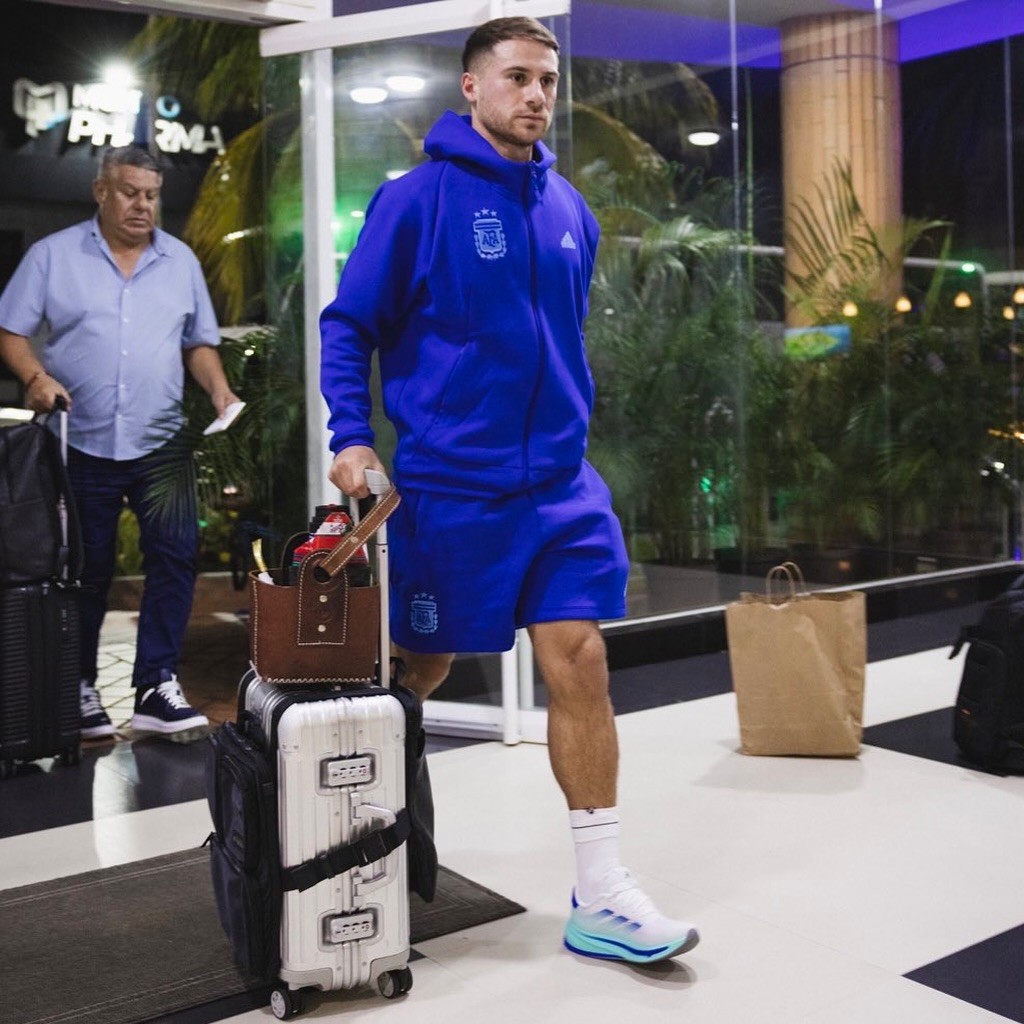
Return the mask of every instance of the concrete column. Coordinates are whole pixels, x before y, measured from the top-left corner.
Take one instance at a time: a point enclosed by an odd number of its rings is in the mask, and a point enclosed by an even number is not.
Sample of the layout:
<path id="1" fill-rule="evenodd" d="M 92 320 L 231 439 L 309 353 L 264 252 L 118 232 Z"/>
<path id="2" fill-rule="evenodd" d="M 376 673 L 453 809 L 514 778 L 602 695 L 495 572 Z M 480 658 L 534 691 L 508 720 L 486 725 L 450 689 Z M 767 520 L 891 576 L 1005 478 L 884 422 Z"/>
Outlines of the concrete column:
<path id="1" fill-rule="evenodd" d="M 788 239 L 795 199 L 806 199 L 816 211 L 822 207 L 816 189 L 827 186 L 837 161 L 850 165 L 855 193 L 871 226 L 894 240 L 899 234 L 894 230 L 902 219 L 902 147 L 897 25 L 870 13 L 851 12 L 789 19 L 782 23 L 782 73 L 781 80 L 783 159 L 784 229 Z M 892 279 L 879 283 L 879 298 L 896 298 L 902 283 L 901 269 Z M 786 272 L 802 269 L 787 245 Z"/>

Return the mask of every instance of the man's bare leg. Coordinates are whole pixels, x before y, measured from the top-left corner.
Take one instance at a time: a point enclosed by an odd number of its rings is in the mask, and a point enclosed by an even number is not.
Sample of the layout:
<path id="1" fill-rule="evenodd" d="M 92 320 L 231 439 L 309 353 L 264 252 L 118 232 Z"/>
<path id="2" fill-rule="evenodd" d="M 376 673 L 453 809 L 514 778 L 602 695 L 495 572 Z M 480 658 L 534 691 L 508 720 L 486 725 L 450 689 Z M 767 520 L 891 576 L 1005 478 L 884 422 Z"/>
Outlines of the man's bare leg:
<path id="1" fill-rule="evenodd" d="M 454 658 L 454 654 L 426 654 L 409 651 L 395 644 L 395 653 L 404 663 L 406 671 L 401 680 L 403 685 L 414 692 L 424 702 L 446 679 Z"/>
<path id="2" fill-rule="evenodd" d="M 618 744 L 613 710 L 608 691 L 609 681 L 605 644 L 596 623 L 585 621 L 538 623 L 529 628 L 536 658 L 548 692 L 548 737 L 549 755 L 554 775 L 566 798 L 570 810 L 613 807 L 616 802 L 618 763 Z"/>
<path id="3" fill-rule="evenodd" d="M 564 941 L 569 950 L 590 957 L 649 963 L 689 951 L 700 939 L 695 926 L 663 916 L 619 862 L 619 825 L 616 798 L 619 755 L 615 719 L 610 697 L 606 650 L 597 623 L 589 621 L 561 621 L 530 626 L 536 657 L 548 691 L 548 739 L 550 764 L 569 805 L 577 865 L 577 885 Z"/>

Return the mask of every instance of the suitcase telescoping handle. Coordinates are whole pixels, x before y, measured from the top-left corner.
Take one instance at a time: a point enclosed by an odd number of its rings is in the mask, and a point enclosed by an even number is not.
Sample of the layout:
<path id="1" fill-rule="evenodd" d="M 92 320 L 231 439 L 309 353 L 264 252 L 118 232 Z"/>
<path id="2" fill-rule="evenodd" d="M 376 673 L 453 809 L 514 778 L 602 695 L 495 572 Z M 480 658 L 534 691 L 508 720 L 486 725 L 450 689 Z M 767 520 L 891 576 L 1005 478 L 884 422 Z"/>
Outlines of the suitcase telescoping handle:
<path id="1" fill-rule="evenodd" d="M 61 460 L 63 466 L 67 467 L 68 457 L 68 407 L 65 398 L 61 395 L 57 395 L 54 400 L 54 411 L 58 412 Z M 69 524 L 69 509 L 66 495 L 62 492 L 58 498 L 58 515 L 61 531 L 63 548 L 70 553 Z M 70 576 L 70 555 L 65 561 L 61 574 L 66 582 Z"/>
<path id="2" fill-rule="evenodd" d="M 321 582 L 325 582 L 339 573 L 348 561 L 376 534 L 377 574 L 381 605 L 379 661 L 381 686 L 388 686 L 389 676 L 387 667 L 390 663 L 388 547 L 386 521 L 400 503 L 400 496 L 385 474 L 372 470 L 365 470 L 367 487 L 376 497 L 375 503 L 354 529 L 331 550 L 330 554 L 316 565 L 313 575 Z"/>
<path id="3" fill-rule="evenodd" d="M 380 596 L 380 611 L 378 679 L 381 686 L 388 686 L 390 682 L 390 659 L 391 655 L 389 626 L 390 600 L 387 526 L 386 521 L 389 511 L 382 520 L 376 535 L 377 576 Z M 368 468 L 365 472 L 365 479 L 369 489 L 376 497 L 375 508 L 381 504 L 391 490 L 398 497 L 386 474 Z M 396 500 L 391 510 L 398 505 Z"/>

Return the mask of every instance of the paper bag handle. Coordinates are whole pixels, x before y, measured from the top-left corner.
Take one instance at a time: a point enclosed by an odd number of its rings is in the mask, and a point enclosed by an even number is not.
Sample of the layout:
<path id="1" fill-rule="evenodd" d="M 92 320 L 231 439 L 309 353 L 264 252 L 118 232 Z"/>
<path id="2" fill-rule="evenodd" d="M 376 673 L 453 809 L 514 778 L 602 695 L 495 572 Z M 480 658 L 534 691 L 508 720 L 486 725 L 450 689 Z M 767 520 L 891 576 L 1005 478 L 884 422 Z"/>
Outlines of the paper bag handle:
<path id="1" fill-rule="evenodd" d="M 794 561 L 787 561 L 771 568 L 766 575 L 765 590 L 767 598 L 773 603 L 783 603 L 788 600 L 792 600 L 806 593 L 806 583 L 801 569 Z M 788 581 L 789 587 L 789 594 L 776 595 L 773 585 L 778 580 Z"/>

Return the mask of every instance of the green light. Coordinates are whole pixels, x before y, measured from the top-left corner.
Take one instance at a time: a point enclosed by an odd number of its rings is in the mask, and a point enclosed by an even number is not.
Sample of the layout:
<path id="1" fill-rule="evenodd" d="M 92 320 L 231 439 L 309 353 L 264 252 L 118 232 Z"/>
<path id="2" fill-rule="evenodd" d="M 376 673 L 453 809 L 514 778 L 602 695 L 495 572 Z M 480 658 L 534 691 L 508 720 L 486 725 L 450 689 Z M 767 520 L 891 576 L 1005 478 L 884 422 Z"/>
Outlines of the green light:
<path id="1" fill-rule="evenodd" d="M 712 486 L 712 482 L 710 478 L 706 476 L 703 476 L 700 481 L 700 488 L 703 493 L 706 494 L 710 493 Z"/>
<path id="2" fill-rule="evenodd" d="M 962 264 L 961 270 L 966 274 L 974 273 L 977 269 L 977 264 L 970 262 L 966 262 Z"/>

